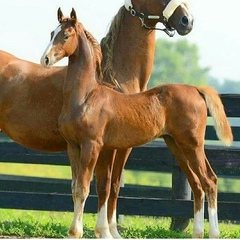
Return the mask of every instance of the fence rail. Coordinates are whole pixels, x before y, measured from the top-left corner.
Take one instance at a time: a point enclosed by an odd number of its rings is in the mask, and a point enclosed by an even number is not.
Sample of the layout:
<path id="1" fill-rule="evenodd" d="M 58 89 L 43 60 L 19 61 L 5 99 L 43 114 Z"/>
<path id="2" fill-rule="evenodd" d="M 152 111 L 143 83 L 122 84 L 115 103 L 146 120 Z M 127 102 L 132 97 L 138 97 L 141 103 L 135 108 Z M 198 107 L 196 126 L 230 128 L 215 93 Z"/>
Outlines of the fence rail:
<path id="1" fill-rule="evenodd" d="M 190 198 L 188 183 L 179 168 L 174 157 L 162 141 L 155 141 L 146 145 L 134 148 L 126 165 L 126 169 L 132 170 L 169 172 L 173 172 L 173 180 L 172 189 L 147 186 L 131 185 L 126 185 L 121 189 L 118 207 L 118 214 L 131 215 L 166 216 L 174 218 L 183 218 L 187 220 L 193 217 L 193 202 Z M 70 180 L 29 177 L 6 175 L 0 174 L 0 208 L 23 209 L 45 210 L 54 211 L 73 211 L 73 205 L 70 190 Z M 236 126 L 232 126 L 234 137 L 235 145 L 230 148 L 208 144 L 205 146 L 206 154 L 213 168 L 218 175 L 227 175 L 230 177 L 239 178 L 240 174 L 240 120 Z M 13 142 L 3 141 L 0 144 L 0 162 L 10 163 L 17 163 L 32 164 L 42 164 L 68 166 L 69 164 L 67 157 L 66 152 L 57 153 L 45 153 L 36 151 L 20 146 Z M 218 202 L 219 219 L 226 220 L 240 220 L 240 193 L 219 193 Z M 221 96 L 227 116 L 238 121 L 240 117 L 240 95 L 225 94 Z M 91 186 L 90 195 L 86 203 L 85 212 L 96 213 L 97 207 L 97 199 L 94 182 Z M 217 138 L 212 126 L 207 126 L 206 135 L 206 140 L 216 140 Z M 208 218 L 208 213 L 205 211 L 205 218 Z"/>

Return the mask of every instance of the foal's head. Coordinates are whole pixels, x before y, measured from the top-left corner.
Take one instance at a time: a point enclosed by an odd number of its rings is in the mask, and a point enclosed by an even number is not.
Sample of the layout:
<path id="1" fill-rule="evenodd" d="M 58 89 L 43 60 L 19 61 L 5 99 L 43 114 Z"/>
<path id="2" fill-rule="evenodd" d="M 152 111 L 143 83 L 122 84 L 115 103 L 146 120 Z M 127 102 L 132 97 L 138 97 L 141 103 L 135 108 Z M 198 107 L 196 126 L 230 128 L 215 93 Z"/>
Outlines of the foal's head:
<path id="1" fill-rule="evenodd" d="M 64 17 L 60 7 L 57 12 L 58 22 L 59 20 L 59 25 L 51 34 L 51 40 L 42 57 L 41 62 L 42 66 L 46 67 L 50 67 L 54 64 L 62 59 L 62 58 L 70 56 L 74 53 L 78 46 L 78 34 L 84 33 L 92 48 L 96 62 L 97 67 L 96 71 L 100 73 L 100 64 L 102 59 L 102 55 L 100 46 L 96 39 L 84 28 L 82 24 L 78 22 L 75 10 L 73 8 L 69 17 Z"/>

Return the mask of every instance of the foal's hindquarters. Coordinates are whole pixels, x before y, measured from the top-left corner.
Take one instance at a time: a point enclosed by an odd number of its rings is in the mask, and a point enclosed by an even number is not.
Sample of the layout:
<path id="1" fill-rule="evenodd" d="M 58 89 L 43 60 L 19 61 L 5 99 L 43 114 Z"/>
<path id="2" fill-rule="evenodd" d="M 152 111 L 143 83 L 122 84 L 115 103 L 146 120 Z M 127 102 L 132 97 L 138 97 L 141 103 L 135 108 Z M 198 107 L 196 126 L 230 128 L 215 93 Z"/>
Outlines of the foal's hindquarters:
<path id="1" fill-rule="evenodd" d="M 192 238 L 202 238 L 204 233 L 204 205 L 205 193 L 207 198 L 208 203 L 209 225 L 210 223 L 209 234 L 209 238 L 218 238 L 220 234 L 218 227 L 217 204 L 217 177 L 211 167 L 205 154 L 204 147 L 204 140 L 207 116 L 207 111 L 206 104 L 209 109 L 210 107 L 210 112 L 217 123 L 215 127 L 217 131 L 219 138 L 228 142 L 228 138 L 229 136 L 229 143 L 231 142 L 232 138 L 230 127 L 227 122 L 223 108 L 219 98 L 215 90 L 206 87 L 206 88 L 197 89 L 203 96 L 196 92 L 194 93 L 193 89 L 182 94 L 182 101 L 176 101 L 172 103 L 175 107 L 175 111 L 176 115 L 166 114 L 169 118 L 168 127 L 169 131 L 167 135 L 162 135 L 167 145 L 176 158 L 180 167 L 187 177 L 193 193 L 194 201 L 194 214 L 193 231 Z M 231 134 L 224 139 L 220 132 L 224 132 L 225 130 L 220 129 L 218 124 L 221 124 L 223 118 L 223 127 L 226 123 L 227 128 L 226 132 Z M 211 96 L 211 100 L 207 99 Z"/>
<path id="2" fill-rule="evenodd" d="M 220 98 L 215 90 L 207 87 L 199 88 L 183 85 L 164 85 L 147 92 L 154 96 L 153 92 L 156 91 L 158 96 L 158 100 L 160 104 L 156 105 L 150 101 L 145 102 L 150 109 L 154 109 L 152 115 L 145 113 L 152 121 L 146 128 L 147 135 L 154 137 L 153 130 L 155 124 L 157 127 L 156 132 L 163 137 L 167 145 L 175 156 L 181 168 L 186 175 L 193 191 L 194 201 L 194 215 L 193 238 L 199 238 L 203 237 L 204 229 L 204 205 L 205 193 L 207 198 L 210 228 L 209 233 L 209 238 L 215 238 L 219 237 L 217 210 L 217 178 L 209 163 L 204 150 L 204 141 L 207 117 L 207 107 L 216 123 L 215 127 L 219 138 L 227 144 L 231 144 L 232 138 L 231 129 L 226 119 L 226 116 Z M 131 139 L 132 131 L 124 132 L 124 126 L 119 126 L 120 131 L 115 131 L 114 139 Z M 98 178 L 102 180 L 104 189 L 110 189 L 110 174 Z M 111 170 L 112 166 L 105 161 L 103 168 Z M 139 132 L 134 129 L 135 135 L 144 136 L 139 127 Z M 104 142 L 105 147 L 112 144 Z M 146 122 L 140 120 L 144 126 Z M 140 103 L 140 102 L 136 100 L 136 105 Z M 111 106 L 113 110 L 117 106 Z M 104 229 L 96 229 L 101 232 Z M 118 143 L 120 147 L 123 143 Z M 128 105 L 126 108 L 133 107 Z M 129 121 L 126 117 L 125 122 Z M 105 208 L 108 206 L 102 204 Z"/>

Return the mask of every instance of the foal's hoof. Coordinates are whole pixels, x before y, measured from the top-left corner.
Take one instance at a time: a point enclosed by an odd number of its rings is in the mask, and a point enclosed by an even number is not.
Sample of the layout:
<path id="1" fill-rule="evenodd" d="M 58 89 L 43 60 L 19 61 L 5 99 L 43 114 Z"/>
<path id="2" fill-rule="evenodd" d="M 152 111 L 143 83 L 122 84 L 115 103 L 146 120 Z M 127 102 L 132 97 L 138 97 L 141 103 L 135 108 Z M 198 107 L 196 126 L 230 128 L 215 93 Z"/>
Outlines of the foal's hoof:
<path id="1" fill-rule="evenodd" d="M 115 226 L 111 226 L 109 227 L 111 235 L 112 235 L 114 239 L 121 239 L 122 238 L 117 229 L 116 224 Z"/>
<path id="2" fill-rule="evenodd" d="M 95 236 L 98 238 L 102 238 L 106 239 L 106 238 L 110 239 L 114 238 L 113 237 L 110 232 L 108 228 L 95 228 Z"/>
<path id="3" fill-rule="evenodd" d="M 75 230 L 71 230 L 70 228 L 69 233 L 69 238 L 82 238 L 83 236 L 83 232 L 81 231 Z"/>
<path id="4" fill-rule="evenodd" d="M 216 238 L 214 239 L 219 238 L 220 238 L 220 232 L 218 231 L 210 231 L 209 234 L 209 238 L 213 239 Z"/>
<path id="5" fill-rule="evenodd" d="M 195 238 L 193 239 L 198 238 L 203 238 L 204 234 L 203 232 L 196 232 L 198 231 L 194 232 L 192 235 L 192 238 Z"/>

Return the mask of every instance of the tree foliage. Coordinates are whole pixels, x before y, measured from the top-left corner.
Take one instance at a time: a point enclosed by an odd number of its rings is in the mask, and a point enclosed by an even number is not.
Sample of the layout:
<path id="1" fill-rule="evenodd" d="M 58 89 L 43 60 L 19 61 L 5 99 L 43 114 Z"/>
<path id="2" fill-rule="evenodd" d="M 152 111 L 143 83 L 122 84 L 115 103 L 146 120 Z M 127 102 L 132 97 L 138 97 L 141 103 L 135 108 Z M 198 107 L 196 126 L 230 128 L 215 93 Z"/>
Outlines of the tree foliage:
<path id="1" fill-rule="evenodd" d="M 234 81 L 229 79 L 225 79 L 222 83 L 218 81 L 219 80 L 213 77 L 209 77 L 208 85 L 212 86 L 220 93 L 232 93 L 239 94 L 240 92 L 240 82 L 238 81 Z"/>
<path id="2" fill-rule="evenodd" d="M 158 85 L 162 83 L 182 83 L 194 85 L 206 85 L 208 80 L 208 76 L 209 68 L 204 68 L 200 67 L 199 62 L 198 48 L 195 44 L 191 44 L 186 40 L 180 40 L 175 42 L 159 39 L 156 42 L 155 58 L 154 61 L 153 71 L 150 79 L 149 88 Z"/>

